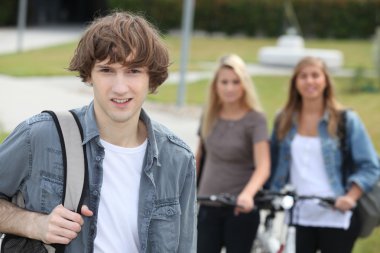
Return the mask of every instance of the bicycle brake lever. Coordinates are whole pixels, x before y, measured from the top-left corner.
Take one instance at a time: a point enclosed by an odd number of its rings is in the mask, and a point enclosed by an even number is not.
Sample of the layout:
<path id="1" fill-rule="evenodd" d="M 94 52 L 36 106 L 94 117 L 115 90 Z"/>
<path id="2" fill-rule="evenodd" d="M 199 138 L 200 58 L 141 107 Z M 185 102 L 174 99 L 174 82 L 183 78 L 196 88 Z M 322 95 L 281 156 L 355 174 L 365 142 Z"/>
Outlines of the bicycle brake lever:
<path id="1" fill-rule="evenodd" d="M 331 198 L 326 198 L 324 199 L 319 201 L 319 205 L 323 206 L 323 207 L 332 209 L 336 209 L 335 206 L 335 199 Z"/>

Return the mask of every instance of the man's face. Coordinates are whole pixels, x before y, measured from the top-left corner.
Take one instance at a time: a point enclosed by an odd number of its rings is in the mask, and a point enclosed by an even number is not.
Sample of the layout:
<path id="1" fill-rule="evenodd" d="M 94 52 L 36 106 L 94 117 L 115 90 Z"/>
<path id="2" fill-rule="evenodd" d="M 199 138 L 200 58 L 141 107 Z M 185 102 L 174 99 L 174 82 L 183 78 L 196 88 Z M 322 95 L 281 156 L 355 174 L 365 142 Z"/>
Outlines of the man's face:
<path id="1" fill-rule="evenodd" d="M 124 66 L 119 63 L 109 64 L 107 58 L 106 60 L 96 62 L 91 72 L 91 76 L 88 81 L 88 82 L 93 84 L 94 100 L 94 104 L 95 112 L 98 124 L 124 124 L 136 122 L 138 121 L 142 105 L 149 91 L 149 76 L 146 68 L 129 68 Z"/>

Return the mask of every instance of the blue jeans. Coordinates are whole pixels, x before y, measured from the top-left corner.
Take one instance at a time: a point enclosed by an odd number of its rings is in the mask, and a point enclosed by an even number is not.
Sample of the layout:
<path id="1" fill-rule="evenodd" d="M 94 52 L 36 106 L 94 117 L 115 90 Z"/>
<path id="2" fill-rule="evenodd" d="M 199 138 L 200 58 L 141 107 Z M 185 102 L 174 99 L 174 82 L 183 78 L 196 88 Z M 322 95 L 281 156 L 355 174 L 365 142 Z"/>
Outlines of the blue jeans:
<path id="1" fill-rule="evenodd" d="M 214 207 L 201 205 L 199 210 L 198 219 L 198 240 L 197 253 L 219 253 L 224 245 L 228 253 L 247 253 L 251 252 L 252 246 L 256 235 L 260 220 L 259 212 L 256 210 L 246 214 L 241 212 L 237 217 L 233 211 L 235 210 L 231 207 Z"/>

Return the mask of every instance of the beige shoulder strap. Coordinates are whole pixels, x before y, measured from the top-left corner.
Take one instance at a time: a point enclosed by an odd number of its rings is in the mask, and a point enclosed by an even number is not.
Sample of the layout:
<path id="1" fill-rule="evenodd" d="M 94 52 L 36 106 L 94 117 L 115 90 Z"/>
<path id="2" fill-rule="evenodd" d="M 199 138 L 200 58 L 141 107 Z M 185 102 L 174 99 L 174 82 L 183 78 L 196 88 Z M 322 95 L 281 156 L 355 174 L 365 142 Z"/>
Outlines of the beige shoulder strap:
<path id="1" fill-rule="evenodd" d="M 65 195 L 63 204 L 67 209 L 81 211 L 79 206 L 83 189 L 85 177 L 85 163 L 86 165 L 84 150 L 82 144 L 82 130 L 79 121 L 71 111 L 61 111 L 59 112 L 54 112 L 60 125 L 56 127 L 62 133 L 61 145 L 64 145 L 63 153 L 65 153 L 66 159 L 66 176 Z"/>

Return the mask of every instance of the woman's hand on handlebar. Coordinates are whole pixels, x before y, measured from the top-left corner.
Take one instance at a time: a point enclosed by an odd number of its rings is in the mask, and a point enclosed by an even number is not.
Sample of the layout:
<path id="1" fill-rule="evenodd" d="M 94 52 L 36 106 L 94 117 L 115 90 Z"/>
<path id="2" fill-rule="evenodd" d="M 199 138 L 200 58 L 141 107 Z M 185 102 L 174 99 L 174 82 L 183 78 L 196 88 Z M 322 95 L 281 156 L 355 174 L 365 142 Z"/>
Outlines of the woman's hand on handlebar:
<path id="1" fill-rule="evenodd" d="M 353 198 L 347 195 L 345 195 L 337 198 L 335 204 L 335 208 L 342 211 L 347 211 L 352 209 L 355 208 L 357 203 L 356 202 Z"/>
<path id="2" fill-rule="evenodd" d="M 236 206 L 234 211 L 235 215 L 239 215 L 239 213 L 248 213 L 252 211 L 254 207 L 254 203 L 253 198 L 251 195 L 244 192 L 241 192 L 238 196 L 236 200 Z"/>

